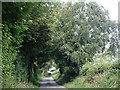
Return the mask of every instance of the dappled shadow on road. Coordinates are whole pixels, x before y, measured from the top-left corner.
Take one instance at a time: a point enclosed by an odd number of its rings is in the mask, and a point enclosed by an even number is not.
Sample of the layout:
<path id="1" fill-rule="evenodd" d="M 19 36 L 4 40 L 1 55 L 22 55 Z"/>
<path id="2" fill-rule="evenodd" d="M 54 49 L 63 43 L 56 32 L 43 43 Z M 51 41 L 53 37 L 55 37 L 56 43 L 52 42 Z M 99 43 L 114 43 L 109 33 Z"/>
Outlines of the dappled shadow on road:
<path id="1" fill-rule="evenodd" d="M 40 90 L 69 90 L 63 87 L 64 86 L 59 86 L 53 79 L 52 77 L 46 77 L 48 78 L 43 78 L 42 82 L 41 83 Z"/>
<path id="2" fill-rule="evenodd" d="M 40 90 L 67 90 L 69 89 L 63 88 L 40 88 Z"/>

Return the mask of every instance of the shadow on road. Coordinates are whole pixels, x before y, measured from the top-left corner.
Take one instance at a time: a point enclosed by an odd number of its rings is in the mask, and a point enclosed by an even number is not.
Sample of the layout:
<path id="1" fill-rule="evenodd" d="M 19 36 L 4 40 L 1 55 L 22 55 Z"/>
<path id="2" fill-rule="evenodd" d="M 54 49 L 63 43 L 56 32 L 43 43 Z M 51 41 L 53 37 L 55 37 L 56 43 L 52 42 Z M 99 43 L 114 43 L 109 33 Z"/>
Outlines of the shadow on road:
<path id="1" fill-rule="evenodd" d="M 52 77 L 46 77 L 42 79 L 41 83 L 40 90 L 69 90 L 64 87 L 57 84 Z"/>

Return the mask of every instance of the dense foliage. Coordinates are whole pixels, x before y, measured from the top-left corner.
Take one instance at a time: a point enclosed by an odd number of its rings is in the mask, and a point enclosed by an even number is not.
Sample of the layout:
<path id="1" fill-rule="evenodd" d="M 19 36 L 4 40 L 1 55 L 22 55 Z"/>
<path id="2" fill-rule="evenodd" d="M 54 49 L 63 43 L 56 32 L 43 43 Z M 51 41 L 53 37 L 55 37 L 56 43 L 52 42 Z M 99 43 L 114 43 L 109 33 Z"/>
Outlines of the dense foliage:
<path id="1" fill-rule="evenodd" d="M 111 57 L 116 57 L 118 41 L 117 40 L 117 24 L 109 19 L 108 13 L 105 9 L 94 2 L 86 3 L 84 2 L 80 3 L 78 2 L 73 4 L 69 2 L 70 3 L 62 3 L 42 2 L 38 3 L 26 2 L 16 3 L 18 2 L 13 2 L 9 3 L 6 2 L 2 3 L 3 8 L 2 13 L 2 51 L 2 69 L 3 77 L 2 81 L 3 87 L 15 87 L 20 82 L 31 82 L 39 86 L 40 80 L 40 76 L 47 75 L 46 73 L 48 69 L 51 65 L 53 61 L 54 61 L 59 69 L 60 73 L 59 80 L 63 83 L 73 80 L 76 76 L 81 75 L 81 71 L 82 71 L 81 67 L 85 65 L 86 63 L 91 62 L 93 63 L 93 59 L 95 55 L 100 55 L 105 53 L 107 55 L 111 55 Z M 107 43 L 111 47 L 106 48 Z"/>
<path id="2" fill-rule="evenodd" d="M 45 50 L 47 48 L 47 44 L 46 43 L 50 38 L 48 34 L 49 34 L 49 30 L 47 24 L 47 19 L 46 15 L 49 14 L 49 11 L 46 11 L 50 8 L 47 7 L 47 3 L 14 3 L 10 2 L 12 3 L 3 3 L 3 24 L 2 22 L 3 29 L 2 34 L 3 32 L 2 41 L 3 39 L 2 48 L 3 52 L 2 53 L 2 58 L 3 66 L 2 64 L 3 80 L 3 87 L 14 87 L 17 82 L 24 81 L 29 81 L 35 82 L 37 78 L 38 69 L 42 67 L 43 65 L 44 67 L 43 62 L 45 63 L 48 59 Z M 47 10 L 45 11 L 44 11 L 45 9 Z"/>
<path id="3" fill-rule="evenodd" d="M 77 3 L 71 4 L 73 3 L 68 3 L 63 6 L 63 4 L 60 5 L 59 3 L 58 7 L 54 10 L 56 11 L 54 15 L 55 17 L 55 21 L 51 28 L 52 28 L 52 36 L 51 34 L 52 40 L 52 44 L 55 49 L 55 54 L 54 52 L 55 57 L 55 61 L 60 69 L 61 76 L 59 80 L 60 81 L 64 81 L 60 83 L 69 81 L 73 78 L 79 75 L 80 67 L 81 67 L 87 62 L 91 62 L 93 61 L 93 57 L 97 54 L 98 55 L 104 53 L 112 54 L 112 56 L 115 55 L 117 48 L 117 29 L 116 31 L 117 26 L 114 21 L 110 21 L 108 14 L 108 13 L 105 9 L 94 2 L 87 3 L 83 2 L 84 3 Z M 110 42 L 110 46 L 108 50 L 108 46 L 106 49 L 106 45 L 109 44 Z M 110 36 L 111 33 L 111 38 Z"/>
<path id="4" fill-rule="evenodd" d="M 92 88 L 114 88 L 119 87 L 118 84 L 119 86 L 118 71 L 120 70 L 119 66 L 118 61 L 111 61 L 110 58 L 108 59 L 109 56 L 101 55 L 97 56 L 96 56 L 94 60 L 94 63 L 89 62 L 83 65 L 83 67 L 81 67 L 80 73 L 81 74 L 72 81 L 74 82 L 70 82 L 64 85 L 66 86 L 64 87 L 71 88 L 70 90 L 72 90 L 72 88 L 89 88 L 87 87 Z M 106 61 L 104 60 L 105 58 L 106 60 Z"/>

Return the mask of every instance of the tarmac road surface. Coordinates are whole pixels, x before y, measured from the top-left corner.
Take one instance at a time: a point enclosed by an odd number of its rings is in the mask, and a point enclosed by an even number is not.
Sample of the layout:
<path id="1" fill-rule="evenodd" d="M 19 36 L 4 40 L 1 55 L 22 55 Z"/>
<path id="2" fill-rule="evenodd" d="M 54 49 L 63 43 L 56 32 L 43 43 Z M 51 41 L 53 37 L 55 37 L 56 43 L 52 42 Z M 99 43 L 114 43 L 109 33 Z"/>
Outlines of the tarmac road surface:
<path id="1" fill-rule="evenodd" d="M 52 77 L 44 77 L 41 82 L 40 90 L 69 90 L 64 87 L 57 84 Z"/>

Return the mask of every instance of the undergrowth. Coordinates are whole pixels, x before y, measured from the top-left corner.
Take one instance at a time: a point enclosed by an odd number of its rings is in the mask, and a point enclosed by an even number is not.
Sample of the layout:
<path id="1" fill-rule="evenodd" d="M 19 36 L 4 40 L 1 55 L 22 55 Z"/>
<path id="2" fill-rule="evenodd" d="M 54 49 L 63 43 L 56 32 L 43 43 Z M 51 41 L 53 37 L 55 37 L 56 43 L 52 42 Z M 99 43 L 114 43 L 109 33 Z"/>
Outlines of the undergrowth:
<path id="1" fill-rule="evenodd" d="M 92 65 L 91 63 L 87 63 L 81 68 L 80 75 L 77 77 L 71 82 L 65 84 L 64 86 L 68 88 L 114 88 L 118 87 L 118 71 L 120 70 L 119 65 L 118 63 L 114 62 L 115 63 L 100 64 Z"/>

